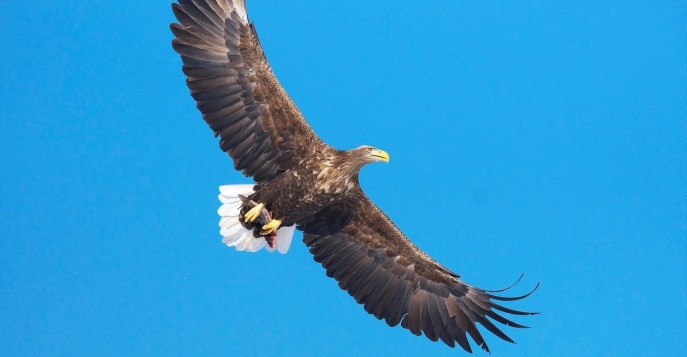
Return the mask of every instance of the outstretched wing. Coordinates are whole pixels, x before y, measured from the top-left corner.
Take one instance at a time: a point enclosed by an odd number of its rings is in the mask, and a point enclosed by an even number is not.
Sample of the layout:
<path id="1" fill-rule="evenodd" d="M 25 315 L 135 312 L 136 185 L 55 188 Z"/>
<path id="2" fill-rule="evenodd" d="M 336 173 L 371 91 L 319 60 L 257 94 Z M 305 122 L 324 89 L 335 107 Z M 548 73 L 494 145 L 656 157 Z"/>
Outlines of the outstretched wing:
<path id="1" fill-rule="evenodd" d="M 424 334 L 432 341 L 441 340 L 453 348 L 456 343 L 470 353 L 471 349 L 466 333 L 485 351 L 490 351 L 477 327 L 477 323 L 505 341 L 514 342 L 490 320 L 509 326 L 520 328 L 526 327 L 509 320 L 497 312 L 515 315 L 530 315 L 535 314 L 510 309 L 493 302 L 521 300 L 530 294 L 517 297 L 503 297 L 492 294 L 500 291 L 488 291 L 473 287 L 459 280 L 459 276 L 440 265 L 412 244 L 384 213 L 378 208 L 359 189 L 344 204 L 329 208 L 315 216 L 310 222 L 303 225 L 304 241 L 317 262 L 321 263 L 326 270 L 326 274 L 339 282 L 340 288 L 347 291 L 359 304 L 363 304 L 366 311 L 379 319 L 384 319 L 389 326 L 401 325 L 416 335 Z"/>
<path id="2" fill-rule="evenodd" d="M 179 0 L 178 4 L 172 4 L 174 13 L 179 22 L 171 24 L 171 29 L 176 38 L 172 42 L 174 50 L 180 54 L 183 62 L 183 71 L 188 77 L 187 84 L 205 121 L 220 139 L 220 148 L 234 160 L 235 168 L 247 176 L 252 176 L 256 182 L 268 181 L 289 168 L 322 142 L 313 132 L 298 109 L 276 79 L 266 59 L 253 25 L 249 23 L 244 0 Z"/>

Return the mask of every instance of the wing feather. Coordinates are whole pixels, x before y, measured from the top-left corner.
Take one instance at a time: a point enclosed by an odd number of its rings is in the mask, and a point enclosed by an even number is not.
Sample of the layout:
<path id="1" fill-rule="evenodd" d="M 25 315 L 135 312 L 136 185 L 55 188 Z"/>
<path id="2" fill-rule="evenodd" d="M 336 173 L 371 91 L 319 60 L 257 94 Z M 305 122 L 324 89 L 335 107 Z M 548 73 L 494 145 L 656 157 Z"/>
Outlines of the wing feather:
<path id="1" fill-rule="evenodd" d="M 298 109 L 276 79 L 266 59 L 253 25 L 248 21 L 243 0 L 180 0 L 171 6 L 179 23 L 171 24 L 170 28 L 175 37 L 172 42 L 172 47 L 181 57 L 183 64 L 182 70 L 187 77 L 187 84 L 205 121 L 220 139 L 219 147 L 233 159 L 235 168 L 258 182 L 268 181 L 291 167 L 320 145 L 325 145 L 313 132 Z"/>
<path id="2" fill-rule="evenodd" d="M 370 314 L 374 315 L 374 308 L 377 306 L 382 304 L 381 298 L 384 293 L 391 295 L 386 290 L 387 285 L 390 283 L 393 276 L 393 272 L 389 269 L 380 269 L 381 273 L 379 277 L 373 279 L 376 280 L 372 282 L 372 286 L 370 290 L 370 294 L 366 298 L 364 304 L 364 309 Z"/>
<path id="3" fill-rule="evenodd" d="M 386 321 L 389 326 L 393 327 L 399 324 L 406 313 L 410 302 L 410 297 L 412 294 L 413 285 L 411 281 L 400 277 L 399 282 L 396 288 L 393 292 L 389 305 L 381 314 L 382 317 L 386 317 Z"/>
<path id="4" fill-rule="evenodd" d="M 389 326 L 400 325 L 416 335 L 424 335 L 432 341 L 440 340 L 451 347 L 458 345 L 468 352 L 472 350 L 467 335 L 485 351 L 489 350 L 477 324 L 504 341 L 513 342 L 493 321 L 507 326 L 519 328 L 525 327 L 500 315 L 498 311 L 514 315 L 531 315 L 535 313 L 514 310 L 497 304 L 491 300 L 511 301 L 525 298 L 530 294 L 514 297 L 495 296 L 492 292 L 473 287 L 459 280 L 458 275 L 445 268 L 414 246 L 382 212 L 358 189 L 345 202 L 320 212 L 306 224 L 300 227 L 304 233 L 304 240 L 315 260 L 323 265 L 327 275 L 336 279 L 340 287 L 348 292 L 369 313 L 380 319 L 384 319 Z"/>
<path id="5" fill-rule="evenodd" d="M 410 281 L 402 277 L 398 279 L 398 284 L 393 291 L 389 305 L 384 310 L 379 312 L 379 315 L 375 315 L 378 319 L 381 315 L 382 318 L 386 317 L 386 324 L 393 327 L 400 323 L 408 307 L 404 305 L 406 301 L 411 300 L 407 297 L 411 296 L 412 290 L 412 285 Z"/>

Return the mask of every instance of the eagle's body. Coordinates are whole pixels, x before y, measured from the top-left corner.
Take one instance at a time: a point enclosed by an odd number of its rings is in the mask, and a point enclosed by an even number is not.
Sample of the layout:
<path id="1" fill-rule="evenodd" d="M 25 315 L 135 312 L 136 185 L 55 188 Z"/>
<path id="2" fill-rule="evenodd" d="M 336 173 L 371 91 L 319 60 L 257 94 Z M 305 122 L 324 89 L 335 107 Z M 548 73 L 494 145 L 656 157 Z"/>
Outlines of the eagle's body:
<path id="1" fill-rule="evenodd" d="M 441 340 L 449 346 L 458 345 L 471 352 L 467 334 L 483 349 L 489 351 L 476 323 L 502 339 L 513 343 L 492 321 L 513 327 L 524 327 L 503 317 L 499 312 L 516 315 L 533 314 L 504 307 L 494 302 L 519 300 L 529 295 L 506 298 L 459 281 L 459 276 L 436 262 L 410 242 L 386 215 L 369 200 L 360 187 L 358 177 L 360 169 L 366 164 L 390 159 L 385 152 L 368 146 L 346 151 L 333 149 L 317 137 L 275 77 L 265 57 L 254 27 L 248 20 L 244 0 L 179 0 L 179 4 L 173 4 L 174 13 L 180 23 L 170 25 L 174 34 L 173 47 L 181 55 L 188 86 L 204 119 L 220 140 L 220 148 L 233 159 L 235 168 L 255 180 L 255 186 L 221 186 L 220 198 L 224 204 L 220 209 L 222 233 L 226 244 L 253 251 L 265 246 L 265 236 L 270 241 L 277 240 L 277 247 L 283 254 L 288 248 L 294 226 L 303 231 L 303 240 L 316 260 L 326 269 L 327 276 L 332 277 L 371 314 L 392 326 L 401 325 L 417 335 L 424 334 L 433 341 Z"/>
<path id="2" fill-rule="evenodd" d="M 299 162 L 291 169 L 278 176 L 273 180 L 255 185 L 256 192 L 248 198 L 254 201 L 265 203 L 273 218 L 277 217 L 281 219 L 284 226 L 307 223 L 308 218 L 325 208 L 337 204 L 359 189 L 358 172 L 361 166 L 356 167 L 351 159 L 351 152 L 336 150 L 322 143 L 320 148 L 315 148 L 314 152 Z"/>

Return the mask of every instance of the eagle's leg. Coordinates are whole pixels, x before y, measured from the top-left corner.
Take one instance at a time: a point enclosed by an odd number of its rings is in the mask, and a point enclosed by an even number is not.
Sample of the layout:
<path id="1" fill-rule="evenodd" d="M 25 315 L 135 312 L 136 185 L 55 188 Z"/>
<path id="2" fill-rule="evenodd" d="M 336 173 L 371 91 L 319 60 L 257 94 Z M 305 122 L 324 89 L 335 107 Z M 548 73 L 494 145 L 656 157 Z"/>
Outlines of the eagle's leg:
<path id="1" fill-rule="evenodd" d="M 244 216 L 245 223 L 246 222 L 252 222 L 256 220 L 260 215 L 264 207 L 264 204 L 260 203 L 250 209 Z"/>
<path id="2" fill-rule="evenodd" d="M 267 224 L 263 225 L 261 231 L 260 230 L 260 235 L 265 236 L 270 235 L 276 233 L 277 230 L 280 226 L 282 222 L 281 220 L 275 219 L 271 219 Z"/>
<path id="3" fill-rule="evenodd" d="M 244 208 L 250 209 L 243 216 L 244 222 L 251 223 L 256 222 L 254 223 L 263 224 L 270 221 L 272 219 L 270 214 L 264 204 L 259 204 L 256 202 L 247 198 L 244 196 L 239 194 L 238 196 L 244 204 Z M 249 212 L 251 213 L 251 220 L 249 221 L 247 217 Z M 258 216 L 252 217 L 255 213 Z"/>
<path id="4" fill-rule="evenodd" d="M 270 213 L 267 209 L 264 204 L 253 201 L 239 194 L 239 197 L 245 205 L 244 207 L 251 207 L 244 216 L 244 221 L 248 223 L 255 222 L 262 225 L 259 235 L 266 239 L 270 247 L 274 247 L 274 242 L 276 238 L 276 231 L 281 225 L 282 221 L 272 218 Z"/>

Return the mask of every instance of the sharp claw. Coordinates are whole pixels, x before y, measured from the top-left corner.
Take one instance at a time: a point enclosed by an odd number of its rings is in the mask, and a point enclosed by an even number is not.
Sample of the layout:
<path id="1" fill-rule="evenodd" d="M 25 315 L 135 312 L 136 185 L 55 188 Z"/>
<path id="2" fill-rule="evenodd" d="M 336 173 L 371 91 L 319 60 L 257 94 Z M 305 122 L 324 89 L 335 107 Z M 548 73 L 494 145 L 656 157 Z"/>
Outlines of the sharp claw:
<path id="1" fill-rule="evenodd" d="M 280 226 L 282 222 L 281 221 L 276 219 L 272 219 L 270 222 L 264 225 L 263 226 L 260 233 L 263 236 L 268 235 L 276 231 Z"/>
<path id="2" fill-rule="evenodd" d="M 259 217 L 263 207 L 265 205 L 261 203 L 252 208 L 245 214 L 244 219 L 245 221 L 250 223 L 254 221 Z"/>

